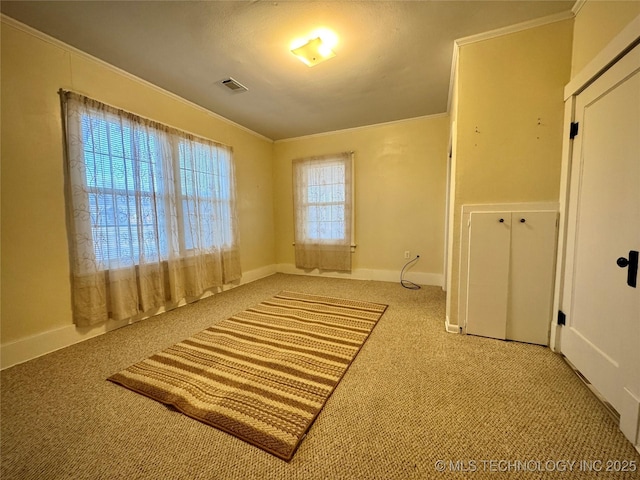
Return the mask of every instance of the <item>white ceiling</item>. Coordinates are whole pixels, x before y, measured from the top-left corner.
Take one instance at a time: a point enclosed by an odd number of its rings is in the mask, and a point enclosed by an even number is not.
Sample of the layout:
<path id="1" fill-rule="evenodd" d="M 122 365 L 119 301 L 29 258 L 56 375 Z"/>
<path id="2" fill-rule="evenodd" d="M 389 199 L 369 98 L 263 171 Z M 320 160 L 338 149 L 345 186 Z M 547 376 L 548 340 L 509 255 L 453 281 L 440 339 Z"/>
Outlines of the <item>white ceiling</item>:
<path id="1" fill-rule="evenodd" d="M 575 1 L 534 1 L 520 0 L 486 1 L 258 1 L 10 1 L 2 0 L 0 10 L 5 14 L 265 136 L 274 140 L 446 112 L 454 40 L 570 10 Z M 307 35 L 318 27 L 330 27 L 339 37 L 335 57 L 310 69 L 289 52 L 292 39 Z M 231 76 L 250 89 L 243 93 L 232 93 L 219 82 Z"/>

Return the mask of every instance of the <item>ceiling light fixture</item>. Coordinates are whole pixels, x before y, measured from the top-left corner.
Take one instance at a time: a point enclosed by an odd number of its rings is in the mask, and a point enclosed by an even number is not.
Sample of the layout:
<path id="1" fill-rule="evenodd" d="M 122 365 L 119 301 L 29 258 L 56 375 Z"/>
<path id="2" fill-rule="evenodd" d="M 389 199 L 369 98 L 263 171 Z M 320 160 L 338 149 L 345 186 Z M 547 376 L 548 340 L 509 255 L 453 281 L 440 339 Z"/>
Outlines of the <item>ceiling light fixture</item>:
<path id="1" fill-rule="evenodd" d="M 312 39 L 306 41 L 296 40 L 292 45 L 291 51 L 297 58 L 310 67 L 314 66 L 336 55 L 332 49 L 337 42 L 337 36 L 325 30 L 314 32 Z"/>

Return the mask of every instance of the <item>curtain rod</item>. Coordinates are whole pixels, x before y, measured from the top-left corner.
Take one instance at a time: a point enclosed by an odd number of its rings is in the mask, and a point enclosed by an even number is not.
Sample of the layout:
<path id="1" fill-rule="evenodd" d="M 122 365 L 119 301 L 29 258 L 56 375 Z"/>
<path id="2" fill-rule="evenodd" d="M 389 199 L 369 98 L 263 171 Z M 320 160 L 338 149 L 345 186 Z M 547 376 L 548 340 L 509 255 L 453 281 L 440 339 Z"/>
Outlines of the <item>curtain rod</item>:
<path id="1" fill-rule="evenodd" d="M 77 91 L 61 88 L 58 91 L 58 93 L 64 101 L 64 95 L 68 93 L 81 96 L 83 97 L 102 104 L 108 107 L 125 113 L 134 115 L 149 122 L 153 122 L 187 134 L 207 141 L 215 143 L 228 148 L 233 152 L 235 152 L 233 146 L 227 144 L 207 137 L 200 134 L 197 134 L 182 128 L 166 123 L 148 117 L 125 109 L 92 97 L 83 93 Z"/>

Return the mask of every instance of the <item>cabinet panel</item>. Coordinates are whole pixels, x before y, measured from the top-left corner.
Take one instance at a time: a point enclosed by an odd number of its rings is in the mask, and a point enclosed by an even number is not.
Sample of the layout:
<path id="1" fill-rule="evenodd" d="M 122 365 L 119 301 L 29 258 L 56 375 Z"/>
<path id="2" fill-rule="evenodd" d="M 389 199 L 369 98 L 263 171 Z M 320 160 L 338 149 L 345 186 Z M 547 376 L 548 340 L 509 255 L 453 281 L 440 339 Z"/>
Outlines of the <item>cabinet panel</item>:
<path id="1" fill-rule="evenodd" d="M 501 339 L 506 339 L 506 331 L 509 284 L 509 265 L 510 231 L 511 217 L 509 213 L 483 212 L 473 212 L 470 216 L 467 297 L 467 333 Z"/>
<path id="2" fill-rule="evenodd" d="M 556 240 L 557 212 L 513 212 L 511 234 L 510 284 L 507 328 L 506 339 L 538 344 L 548 345 L 548 336 L 552 311 Z"/>

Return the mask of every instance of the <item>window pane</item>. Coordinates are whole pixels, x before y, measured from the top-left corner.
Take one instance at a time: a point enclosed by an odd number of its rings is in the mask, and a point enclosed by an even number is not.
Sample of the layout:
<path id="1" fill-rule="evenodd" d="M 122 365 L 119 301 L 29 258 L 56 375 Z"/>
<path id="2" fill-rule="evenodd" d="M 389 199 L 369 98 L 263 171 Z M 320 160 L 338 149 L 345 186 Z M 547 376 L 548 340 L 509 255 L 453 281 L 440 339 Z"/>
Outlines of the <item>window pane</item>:
<path id="1" fill-rule="evenodd" d="M 163 178 L 161 151 L 160 133 L 141 125 L 132 127 L 125 125 L 115 117 L 96 118 L 84 114 L 81 120 L 86 181 L 91 228 L 96 259 L 109 268 L 108 262 L 115 261 L 117 266 L 137 263 L 142 259 L 168 259 L 167 221 L 165 207 L 172 204 L 171 213 L 181 219 L 179 231 L 181 255 L 194 248 L 214 248 L 232 244 L 231 211 L 232 186 L 230 156 L 213 145 L 197 141 L 185 140 L 178 143 L 179 158 L 175 159 L 178 164 L 179 175 L 171 185 L 164 183 L 170 178 Z M 177 206 L 166 196 L 173 190 L 178 194 Z"/>
<path id="2" fill-rule="evenodd" d="M 343 239 L 344 237 L 344 223 L 342 222 L 332 222 L 332 226 L 331 239 Z"/>
<path id="3" fill-rule="evenodd" d="M 143 132 L 137 132 L 133 143 L 131 128 L 121 126 L 120 122 L 84 116 L 82 122 L 86 178 L 87 186 L 92 189 L 88 195 L 90 219 L 94 243 L 94 251 L 98 262 L 117 261 L 117 265 L 133 264 L 140 258 L 140 236 L 146 249 L 142 253 L 156 258 L 159 254 L 160 239 L 151 236 L 157 237 L 158 227 L 162 222 L 156 222 L 155 204 L 150 196 L 136 197 L 135 192 L 152 192 L 154 184 L 151 153 L 149 136 Z"/>
<path id="4" fill-rule="evenodd" d="M 307 233 L 310 240 L 316 240 L 320 238 L 319 226 L 319 222 L 314 222 L 312 223 L 308 223 L 307 227 L 308 227 Z"/>
<path id="5" fill-rule="evenodd" d="M 195 206 L 193 200 L 184 199 L 182 202 L 183 208 L 184 230 L 184 238 L 185 248 L 189 250 L 194 248 L 193 232 L 196 228 L 195 223 Z"/>
<path id="6" fill-rule="evenodd" d="M 139 190 L 143 192 L 152 192 L 153 190 L 152 170 L 150 162 L 140 162 L 138 167 L 139 169 Z"/>
<path id="7" fill-rule="evenodd" d="M 336 184 L 332 185 L 332 191 L 331 195 L 332 197 L 332 201 L 337 202 L 345 202 L 345 187 L 344 183 L 340 184 Z"/>
<path id="8" fill-rule="evenodd" d="M 307 182 L 306 191 L 307 208 L 305 209 L 308 240 L 344 240 L 346 235 L 345 216 L 346 187 L 345 182 L 345 164 L 329 160 L 326 165 L 317 165 L 306 167 L 306 178 Z"/>
<path id="9" fill-rule="evenodd" d="M 232 243 L 231 224 L 231 183 L 229 159 L 224 155 L 219 155 L 218 149 L 210 145 L 193 141 L 189 146 L 183 141 L 179 149 L 180 155 L 180 182 L 183 201 L 184 246 L 186 250 L 197 247 L 208 249 L 216 247 L 223 247 Z"/>
<path id="10" fill-rule="evenodd" d="M 309 186 L 308 189 L 308 202 L 311 203 L 316 203 L 320 201 L 319 187 L 317 186 Z"/>
<path id="11" fill-rule="evenodd" d="M 319 196 L 319 202 L 324 203 L 332 201 L 332 186 L 330 185 L 323 185 L 320 187 Z"/>
<path id="12" fill-rule="evenodd" d="M 318 222 L 318 238 L 321 239 L 330 239 L 331 237 L 331 223 L 329 222 Z"/>
<path id="13" fill-rule="evenodd" d="M 331 218 L 331 206 L 319 206 L 317 207 L 318 211 L 318 220 L 321 221 L 329 221 Z"/>
<path id="14" fill-rule="evenodd" d="M 143 246 L 143 254 L 145 259 L 149 261 L 156 261 L 160 259 L 160 251 L 157 233 L 153 225 L 144 225 L 142 230 Z"/>
<path id="15" fill-rule="evenodd" d="M 319 219 L 318 207 L 314 206 L 310 206 L 307 210 L 307 218 L 309 222 L 317 222 Z"/>

